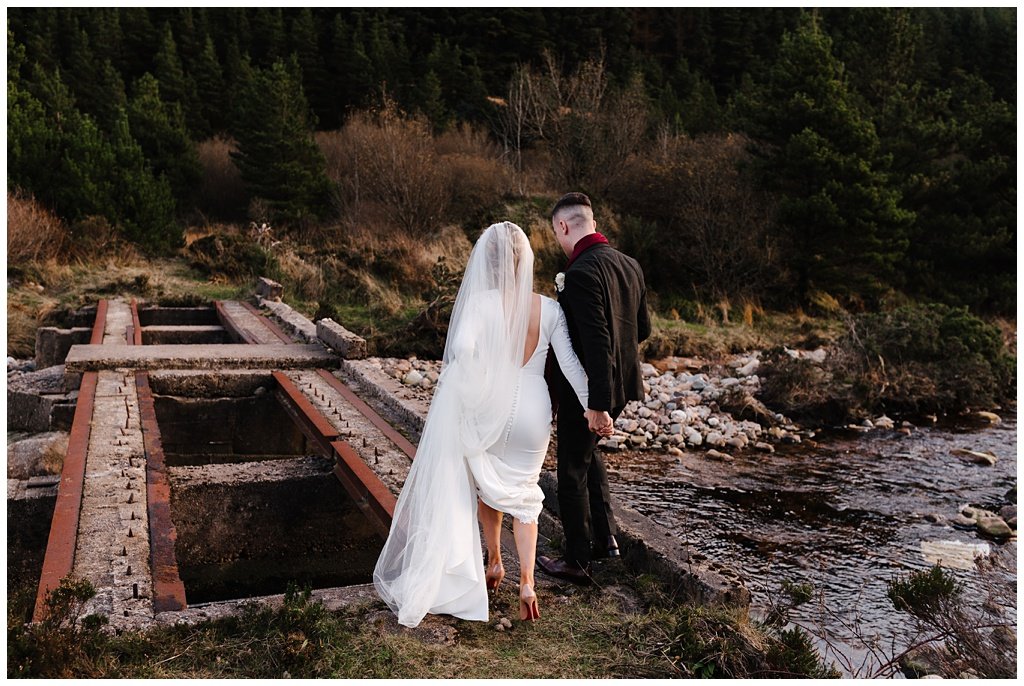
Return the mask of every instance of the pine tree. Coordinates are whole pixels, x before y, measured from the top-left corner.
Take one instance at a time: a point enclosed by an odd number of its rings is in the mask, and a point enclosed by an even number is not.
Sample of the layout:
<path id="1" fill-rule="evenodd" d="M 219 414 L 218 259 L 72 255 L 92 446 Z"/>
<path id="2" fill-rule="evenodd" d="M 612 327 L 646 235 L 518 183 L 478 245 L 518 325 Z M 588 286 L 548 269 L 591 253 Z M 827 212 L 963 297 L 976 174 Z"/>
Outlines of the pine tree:
<path id="1" fill-rule="evenodd" d="M 291 49 L 291 53 L 295 55 L 302 73 L 303 89 L 307 96 L 312 111 L 316 114 L 317 122 L 320 128 L 330 129 L 338 127 L 340 121 L 337 117 L 333 100 L 332 84 L 328 76 L 319 45 L 318 32 L 312 11 L 308 8 L 302 8 L 292 22 L 289 36 Z"/>
<path id="2" fill-rule="evenodd" d="M 252 75 L 242 87 L 235 119 L 234 132 L 239 150 L 232 155 L 251 196 L 263 200 L 278 221 L 295 223 L 326 216 L 330 210 L 331 185 L 325 174 L 325 159 L 312 138 L 309 110 L 303 92 L 297 63 L 293 59 L 287 66 L 280 60 L 267 69 L 252 69 Z"/>
<path id="3" fill-rule="evenodd" d="M 94 120 L 77 109 L 70 91 L 61 80 L 59 72 L 50 72 L 35 65 L 31 73 L 32 93 L 8 79 L 9 112 L 8 121 L 8 185 L 25 189 L 70 221 L 94 215 L 104 217 L 124 230 L 126 236 L 151 249 L 164 249 L 173 244 L 173 200 L 167 181 L 154 178 L 138 145 L 131 137 L 123 109 L 116 115 L 111 137 L 105 136 Z"/>
<path id="4" fill-rule="evenodd" d="M 367 54 L 360 23 L 353 25 L 348 23 L 342 14 L 337 14 L 333 21 L 331 35 L 331 48 L 328 69 L 337 88 L 335 95 L 335 115 L 339 121 L 343 121 L 348 111 L 368 104 L 371 96 L 379 86 L 373 66 Z"/>
<path id="5" fill-rule="evenodd" d="M 195 146 L 189 137 L 180 107 L 177 103 L 165 104 L 160 97 L 159 85 L 153 76 L 147 73 L 134 84 L 133 95 L 127 109 L 127 119 L 131 132 L 151 166 L 154 175 L 162 175 L 167 179 L 179 210 L 189 209 L 202 175 L 201 168 Z"/>
<path id="6" fill-rule="evenodd" d="M 167 103 L 179 103 L 191 133 L 197 137 L 202 137 L 210 133 L 210 127 L 202 115 L 202 107 L 199 101 L 196 83 L 185 71 L 178 53 L 177 44 L 170 24 L 165 22 L 159 48 L 154 58 L 153 73 L 159 83 L 162 96 Z"/>
<path id="7" fill-rule="evenodd" d="M 196 62 L 195 75 L 196 90 L 203 118 L 207 122 L 211 133 L 217 133 L 226 129 L 229 118 L 226 114 L 225 109 L 226 105 L 225 80 L 212 38 L 207 36 L 204 42 L 204 46 Z"/>
<path id="8" fill-rule="evenodd" d="M 115 125 L 111 141 L 111 145 L 115 167 L 109 182 L 112 191 L 115 215 L 124 228 L 128 238 L 151 250 L 162 251 L 175 247 L 181 239 L 174 225 L 174 199 L 170 185 L 163 176 L 155 178 L 142 150 L 131 134 L 127 115 L 123 110 Z"/>
<path id="9" fill-rule="evenodd" d="M 796 31 L 784 35 L 776 63 L 771 67 L 767 81 L 739 99 L 739 108 L 745 117 L 748 131 L 764 143 L 762 166 L 765 184 L 780 195 L 778 220 L 789 241 L 789 262 L 797 277 L 798 292 L 804 299 L 817 289 L 844 296 L 852 301 L 879 296 L 886 288 L 899 284 L 895 267 L 907 248 L 906 231 L 914 216 L 900 206 L 901 196 L 885 173 L 889 160 L 880 154 L 878 137 L 871 121 L 857 110 L 844 78 L 843 67 L 832 54 L 830 41 L 813 15 L 804 14 Z"/>

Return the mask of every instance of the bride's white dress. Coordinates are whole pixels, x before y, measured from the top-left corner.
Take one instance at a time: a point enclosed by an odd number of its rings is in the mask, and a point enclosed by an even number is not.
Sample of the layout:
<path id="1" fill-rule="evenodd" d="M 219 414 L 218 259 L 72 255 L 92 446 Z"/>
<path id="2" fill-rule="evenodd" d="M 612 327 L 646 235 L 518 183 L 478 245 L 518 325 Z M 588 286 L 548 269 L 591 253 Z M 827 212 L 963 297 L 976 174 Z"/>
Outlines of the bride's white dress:
<path id="1" fill-rule="evenodd" d="M 496 510 L 510 514 L 525 523 L 536 522 L 542 507 L 543 495 L 538 480 L 551 434 L 551 404 L 544 373 L 548 349 L 553 349 L 561 369 L 574 388 L 583 407 L 587 407 L 587 378 L 570 342 L 564 315 L 557 302 L 542 295 L 539 340 L 528 361 L 501 381 L 492 379 L 490 385 L 500 388 L 501 401 L 473 397 L 478 384 L 485 386 L 486 364 L 473 366 L 481 347 L 490 345 L 486 331 L 503 312 L 496 290 L 477 300 L 469 324 L 450 336 L 445 355 L 453 360 L 442 372 L 413 467 L 400 496 L 388 540 L 375 569 L 374 582 L 380 596 L 398 616 L 399 623 L 416 627 L 426 613 L 452 615 L 465 619 L 486 621 L 489 615 L 476 503 L 477 497 Z M 486 412 L 492 406 L 501 406 L 505 421 L 491 418 L 479 423 L 494 428 L 481 432 L 476 411 Z M 479 446 L 474 448 L 472 436 L 488 436 Z M 520 363 L 525 352 L 520 346 Z"/>
<path id="2" fill-rule="evenodd" d="M 542 507 L 543 495 L 538 479 L 550 440 L 552 415 L 550 398 L 544 372 L 549 345 L 554 351 L 560 367 L 579 397 L 582 407 L 587 407 L 587 377 L 571 345 L 563 312 L 556 301 L 541 296 L 541 324 L 538 345 L 528 361 L 521 369 L 513 395 L 512 409 L 503 436 L 484 453 L 466 458 L 479 496 L 490 507 L 511 515 L 525 523 L 536 523 Z"/>

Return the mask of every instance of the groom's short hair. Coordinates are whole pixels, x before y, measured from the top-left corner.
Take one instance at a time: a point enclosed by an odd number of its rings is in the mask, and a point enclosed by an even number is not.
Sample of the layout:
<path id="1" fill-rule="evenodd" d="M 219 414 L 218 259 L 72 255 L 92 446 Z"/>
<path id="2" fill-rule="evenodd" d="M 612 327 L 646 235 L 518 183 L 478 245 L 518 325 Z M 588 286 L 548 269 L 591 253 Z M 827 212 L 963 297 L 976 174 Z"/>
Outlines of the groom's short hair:
<path id="1" fill-rule="evenodd" d="M 562 209 L 571 207 L 584 206 L 592 209 L 592 205 L 588 196 L 580 192 L 570 192 L 561 197 L 556 203 L 551 213 L 552 220 Z"/>

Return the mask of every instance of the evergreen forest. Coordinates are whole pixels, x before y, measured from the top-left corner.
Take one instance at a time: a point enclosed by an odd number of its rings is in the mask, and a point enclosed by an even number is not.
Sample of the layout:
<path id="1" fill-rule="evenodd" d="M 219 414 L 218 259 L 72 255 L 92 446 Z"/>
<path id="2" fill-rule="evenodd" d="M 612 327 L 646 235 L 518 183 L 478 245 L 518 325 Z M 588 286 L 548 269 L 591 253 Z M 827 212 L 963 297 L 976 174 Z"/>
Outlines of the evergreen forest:
<path id="1" fill-rule="evenodd" d="M 621 9 L 57 8 L 8 9 L 8 193 L 33 198 L 83 237 L 101 225 L 154 256 L 179 249 L 184 228 L 195 223 L 268 221 L 285 231 L 345 226 L 356 198 L 392 209 L 409 235 L 429 235 L 445 224 L 460 224 L 469 235 L 502 216 L 509 202 L 526 198 L 544 207 L 569 189 L 592 194 L 600 221 L 613 217 L 617 243 L 640 259 L 661 302 L 744 298 L 781 309 L 837 303 L 852 311 L 877 311 L 909 302 L 937 302 L 983 315 L 1013 316 L 1016 306 L 1016 8 L 708 9 Z M 427 163 L 402 167 L 406 188 L 364 163 L 413 128 L 424 141 L 450 141 L 447 158 L 463 157 L 462 173 L 445 177 L 448 195 L 428 194 L 437 146 L 410 157 Z M 240 196 L 212 189 L 210 152 L 219 145 L 240 179 Z M 494 187 L 477 187 L 470 150 L 489 150 L 504 179 Z"/>

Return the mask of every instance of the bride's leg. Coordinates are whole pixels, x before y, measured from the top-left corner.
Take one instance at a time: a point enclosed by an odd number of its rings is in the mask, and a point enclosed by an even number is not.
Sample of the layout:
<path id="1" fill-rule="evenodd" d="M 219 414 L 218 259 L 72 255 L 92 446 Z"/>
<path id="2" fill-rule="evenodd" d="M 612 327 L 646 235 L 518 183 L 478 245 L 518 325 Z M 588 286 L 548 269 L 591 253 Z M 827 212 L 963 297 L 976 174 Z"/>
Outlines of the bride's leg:
<path id="1" fill-rule="evenodd" d="M 513 529 L 520 565 L 520 619 L 538 619 L 540 615 L 534 590 L 534 573 L 538 532 L 538 523 L 525 524 L 516 517 L 513 521 Z"/>
<path id="2" fill-rule="evenodd" d="M 485 571 L 486 584 L 488 589 L 496 589 L 505 575 L 501 559 L 501 551 L 500 538 L 503 513 L 488 506 L 482 500 L 478 500 L 478 517 L 482 527 L 487 553 L 487 559 Z"/>

